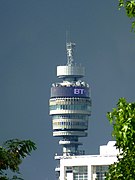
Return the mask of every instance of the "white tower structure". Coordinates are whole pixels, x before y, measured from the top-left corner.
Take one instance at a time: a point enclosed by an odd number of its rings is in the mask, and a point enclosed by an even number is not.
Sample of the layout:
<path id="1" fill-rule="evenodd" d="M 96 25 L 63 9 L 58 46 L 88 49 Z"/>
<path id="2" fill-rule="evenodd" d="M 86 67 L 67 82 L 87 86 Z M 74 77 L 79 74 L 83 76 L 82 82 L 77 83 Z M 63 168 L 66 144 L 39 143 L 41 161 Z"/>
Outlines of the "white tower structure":
<path id="1" fill-rule="evenodd" d="M 63 151 L 62 155 L 56 155 L 55 158 L 56 160 L 60 160 L 59 166 L 55 168 L 56 175 L 58 180 L 104 180 L 107 171 L 110 164 L 112 164 L 117 161 L 117 154 L 119 153 L 115 146 L 115 142 L 111 141 L 106 145 L 100 146 L 100 155 L 84 155 L 84 151 L 79 150 L 78 146 L 83 144 L 79 140 L 80 137 L 87 137 L 88 124 L 89 118 L 91 114 L 91 103 L 90 90 L 89 85 L 85 82 L 81 80 L 85 74 L 85 69 L 80 65 L 78 65 L 74 62 L 73 55 L 75 44 L 70 42 L 66 44 L 67 56 L 67 64 L 63 66 L 57 66 L 57 77 L 62 80 L 57 83 L 53 83 L 51 88 L 50 109 L 50 114 L 52 117 L 53 137 L 59 137 L 59 144 L 63 146 Z"/>
<path id="2" fill-rule="evenodd" d="M 87 135 L 88 123 L 91 112 L 91 102 L 89 85 L 85 82 L 80 79 L 83 78 L 85 74 L 85 68 L 80 65 L 78 65 L 74 62 L 73 55 L 75 44 L 76 43 L 68 42 L 70 43 L 66 43 L 67 59 L 67 64 L 63 66 L 57 66 L 57 77 L 62 81 L 57 83 L 53 83 L 51 88 L 50 109 L 50 114 L 52 117 L 53 136 L 55 137 L 59 137 L 60 139 L 59 144 L 62 145 L 63 149 L 63 153 L 62 155 L 63 157 L 75 155 L 79 155 L 84 154 L 84 151 L 79 151 L 78 146 L 82 144 L 79 140 L 80 137 L 86 137 Z"/>

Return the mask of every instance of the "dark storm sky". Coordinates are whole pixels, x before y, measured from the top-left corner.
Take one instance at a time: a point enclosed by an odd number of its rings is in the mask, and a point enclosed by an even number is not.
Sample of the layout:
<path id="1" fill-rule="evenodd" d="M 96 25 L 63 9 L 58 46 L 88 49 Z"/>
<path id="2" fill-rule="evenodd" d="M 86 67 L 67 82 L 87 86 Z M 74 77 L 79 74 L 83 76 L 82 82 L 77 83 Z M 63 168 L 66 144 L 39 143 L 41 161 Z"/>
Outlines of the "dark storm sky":
<path id="1" fill-rule="evenodd" d="M 66 64 L 66 53 L 65 49 L 66 35 L 66 31 L 70 30 L 71 37 L 72 41 L 76 43 L 75 61 L 82 64 L 86 67 L 86 74 L 85 81 L 90 84 L 92 95 L 92 116 L 89 124 L 88 137 L 80 139 L 84 142 L 84 147 L 87 153 L 92 154 L 97 154 L 99 145 L 107 143 L 111 138 L 111 127 L 106 118 L 106 112 L 110 111 L 115 105 L 120 97 L 125 97 L 129 101 L 134 101 L 135 97 L 135 34 L 130 32 L 130 23 L 123 11 L 117 11 L 117 1 L 111 0 L 54 0 L 0 0 L 0 125 L 0 143 L 10 138 L 30 139 L 37 143 L 38 150 L 32 153 L 32 156 L 24 160 L 21 171 L 25 180 L 55 180 L 54 170 L 56 163 L 53 159 L 54 153 L 61 151 L 57 143 L 58 139 L 52 137 L 51 120 L 48 114 L 48 102 L 50 95 L 50 87 L 53 82 L 58 81 L 56 77 L 56 66 Z"/>

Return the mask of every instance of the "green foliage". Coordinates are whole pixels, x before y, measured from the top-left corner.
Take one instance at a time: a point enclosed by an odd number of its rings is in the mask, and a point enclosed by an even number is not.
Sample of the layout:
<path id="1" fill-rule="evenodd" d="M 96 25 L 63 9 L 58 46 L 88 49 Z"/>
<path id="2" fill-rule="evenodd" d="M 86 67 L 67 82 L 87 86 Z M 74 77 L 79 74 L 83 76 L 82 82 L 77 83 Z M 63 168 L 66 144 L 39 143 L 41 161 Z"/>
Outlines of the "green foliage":
<path id="1" fill-rule="evenodd" d="M 4 143 L 3 146 L 0 146 L 0 180 L 19 180 L 19 179 L 22 180 L 22 178 L 21 178 L 16 175 L 15 175 L 10 179 L 8 177 L 5 171 L 10 170 L 14 173 L 20 174 L 19 170 L 19 166 L 22 162 L 23 157 L 24 158 L 32 152 L 32 150 L 36 150 L 36 146 L 35 143 L 29 140 L 25 140 L 13 139 L 11 140 L 9 140 Z"/>
<path id="2" fill-rule="evenodd" d="M 132 18 L 132 30 L 134 30 L 135 28 L 135 0 L 119 0 L 119 8 L 120 10 L 122 6 L 125 10 L 127 15 L 131 20 Z"/>
<path id="3" fill-rule="evenodd" d="M 106 179 L 109 180 L 134 180 L 135 176 L 135 103 L 127 103 L 125 99 L 124 98 L 120 98 L 117 105 L 117 108 L 114 108 L 113 111 L 108 113 L 107 116 L 110 122 L 113 126 L 113 130 L 112 134 L 116 139 L 116 149 L 117 147 L 120 151 L 120 153 L 118 156 L 118 162 L 117 162 L 110 166 L 108 174 Z"/>

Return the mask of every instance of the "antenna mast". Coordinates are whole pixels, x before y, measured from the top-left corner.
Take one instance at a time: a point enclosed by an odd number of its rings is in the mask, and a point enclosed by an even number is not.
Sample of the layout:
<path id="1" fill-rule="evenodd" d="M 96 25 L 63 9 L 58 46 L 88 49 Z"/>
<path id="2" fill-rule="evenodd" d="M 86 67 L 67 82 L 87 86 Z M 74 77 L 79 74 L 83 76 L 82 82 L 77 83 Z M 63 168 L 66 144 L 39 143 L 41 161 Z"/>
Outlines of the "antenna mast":
<path id="1" fill-rule="evenodd" d="M 67 59 L 67 64 L 68 66 L 72 66 L 74 63 L 73 54 L 75 46 L 75 43 L 72 43 L 70 40 L 70 35 L 68 31 L 66 33 L 66 45 Z"/>
<path id="2" fill-rule="evenodd" d="M 75 44 L 75 43 L 68 42 L 70 43 L 68 43 L 67 41 L 66 45 L 67 55 L 67 65 L 72 66 L 74 63 L 73 55 Z"/>

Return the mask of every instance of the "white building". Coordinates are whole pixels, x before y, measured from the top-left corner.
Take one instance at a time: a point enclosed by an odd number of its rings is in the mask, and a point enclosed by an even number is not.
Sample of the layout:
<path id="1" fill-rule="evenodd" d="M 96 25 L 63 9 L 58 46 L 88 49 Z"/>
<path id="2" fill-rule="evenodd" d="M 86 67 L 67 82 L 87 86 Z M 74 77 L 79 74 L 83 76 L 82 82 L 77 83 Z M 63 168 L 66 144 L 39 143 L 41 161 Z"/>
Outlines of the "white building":
<path id="1" fill-rule="evenodd" d="M 104 145 L 100 146 L 100 154 L 98 155 L 88 155 L 70 156 L 55 156 L 55 159 L 59 159 L 60 161 L 60 167 L 58 167 L 55 169 L 58 174 L 59 177 L 57 178 L 60 180 L 104 180 L 105 178 L 105 174 L 107 171 L 109 165 L 112 164 L 117 161 L 117 157 L 118 151 L 114 145 L 115 145 L 115 141 L 109 141 L 107 145 Z"/>

